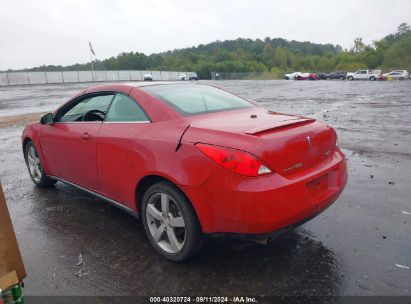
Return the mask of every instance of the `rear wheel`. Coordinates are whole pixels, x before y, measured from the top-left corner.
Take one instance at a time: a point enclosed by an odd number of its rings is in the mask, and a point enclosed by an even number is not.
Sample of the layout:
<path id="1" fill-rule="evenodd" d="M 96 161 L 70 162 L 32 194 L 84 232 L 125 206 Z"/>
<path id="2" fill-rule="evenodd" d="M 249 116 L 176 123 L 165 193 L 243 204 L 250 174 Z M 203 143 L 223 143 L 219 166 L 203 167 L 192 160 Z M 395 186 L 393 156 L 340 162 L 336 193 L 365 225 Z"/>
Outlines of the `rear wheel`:
<path id="1" fill-rule="evenodd" d="M 198 220 L 191 204 L 182 192 L 175 186 L 168 182 L 161 182 L 151 186 L 144 195 L 142 205 L 142 218 L 145 231 L 151 244 L 158 253 L 169 260 L 177 262 L 185 260 L 193 256 L 199 252 L 203 244 L 203 237 Z"/>
<path id="2" fill-rule="evenodd" d="M 44 171 L 42 163 L 36 148 L 30 140 L 25 146 L 24 153 L 25 159 L 28 169 L 30 176 L 35 185 L 39 187 L 48 187 L 53 186 L 56 182 L 56 180 L 53 180 L 47 177 Z"/>
<path id="3" fill-rule="evenodd" d="M 353 76 L 348 76 L 348 78 L 347 79 L 351 81 L 353 80 Z"/>
<path id="4" fill-rule="evenodd" d="M 375 81 L 376 79 L 376 77 L 375 76 L 371 76 L 369 79 L 372 81 Z"/>

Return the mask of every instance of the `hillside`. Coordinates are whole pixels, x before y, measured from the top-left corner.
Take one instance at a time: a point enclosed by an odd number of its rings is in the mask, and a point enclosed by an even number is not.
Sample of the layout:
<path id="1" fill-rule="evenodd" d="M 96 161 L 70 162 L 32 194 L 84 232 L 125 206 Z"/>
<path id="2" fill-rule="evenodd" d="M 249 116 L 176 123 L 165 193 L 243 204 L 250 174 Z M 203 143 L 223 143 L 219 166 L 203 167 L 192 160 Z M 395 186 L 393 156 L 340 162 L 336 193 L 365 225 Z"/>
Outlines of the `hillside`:
<path id="1" fill-rule="evenodd" d="M 411 70 L 411 34 L 410 27 L 404 23 L 398 27 L 397 31 L 370 45 L 364 45 L 361 38 L 355 38 L 354 43 L 354 48 L 350 50 L 343 50 L 340 45 L 324 44 L 318 44 L 307 42 L 289 41 L 281 38 L 249 39 L 239 38 L 235 40 L 218 41 L 193 47 L 149 55 L 136 52 L 122 53 L 117 56 L 102 60 L 95 60 L 94 65 L 95 69 L 118 70 L 185 70 L 196 71 L 202 79 L 209 78 L 211 71 L 226 72 L 264 72 L 281 73 L 288 70 L 319 71 L 344 70 L 350 71 L 362 68 L 401 69 Z M 34 71 L 73 70 L 91 70 L 91 63 L 66 66 L 41 66 L 27 70 Z"/>

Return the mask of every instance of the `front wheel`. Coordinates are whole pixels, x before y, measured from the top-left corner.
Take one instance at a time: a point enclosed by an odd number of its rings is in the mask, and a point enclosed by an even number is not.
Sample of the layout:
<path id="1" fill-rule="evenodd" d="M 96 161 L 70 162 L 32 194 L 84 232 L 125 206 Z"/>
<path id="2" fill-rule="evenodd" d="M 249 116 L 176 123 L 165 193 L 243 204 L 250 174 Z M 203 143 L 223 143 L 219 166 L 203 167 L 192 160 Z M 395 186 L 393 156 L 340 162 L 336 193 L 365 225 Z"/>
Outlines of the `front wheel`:
<path id="1" fill-rule="evenodd" d="M 198 220 L 191 204 L 182 192 L 175 186 L 168 182 L 160 182 L 150 187 L 144 195 L 142 205 L 142 219 L 144 228 L 151 244 L 157 252 L 167 259 L 176 262 L 184 261 L 198 253 L 202 247 L 203 243 L 203 237 Z"/>
<path id="2" fill-rule="evenodd" d="M 42 163 L 36 148 L 31 141 L 25 145 L 24 149 L 24 153 L 26 164 L 28 168 L 30 176 L 35 185 L 39 187 L 46 187 L 53 186 L 56 182 L 56 180 L 53 180 L 47 177 L 44 171 Z"/>
<path id="3" fill-rule="evenodd" d="M 351 81 L 353 80 L 353 76 L 349 76 L 347 79 Z"/>

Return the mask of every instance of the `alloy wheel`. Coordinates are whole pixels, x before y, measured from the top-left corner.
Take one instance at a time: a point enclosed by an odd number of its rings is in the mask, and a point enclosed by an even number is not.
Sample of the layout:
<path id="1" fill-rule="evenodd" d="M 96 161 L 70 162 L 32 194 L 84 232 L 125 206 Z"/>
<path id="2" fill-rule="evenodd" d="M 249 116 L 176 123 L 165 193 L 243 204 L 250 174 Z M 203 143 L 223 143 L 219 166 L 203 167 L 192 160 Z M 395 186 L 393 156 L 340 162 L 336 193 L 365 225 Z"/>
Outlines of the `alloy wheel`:
<path id="1" fill-rule="evenodd" d="M 174 254 L 180 252 L 184 245 L 186 234 L 185 221 L 182 213 L 178 206 L 169 195 L 162 193 L 154 193 L 149 199 L 146 210 L 147 225 L 153 239 L 160 248 L 168 253 Z"/>
<path id="2" fill-rule="evenodd" d="M 36 182 L 40 182 L 40 181 L 42 177 L 42 171 L 40 159 L 34 146 L 30 146 L 27 152 L 27 162 L 30 174 L 32 177 Z"/>

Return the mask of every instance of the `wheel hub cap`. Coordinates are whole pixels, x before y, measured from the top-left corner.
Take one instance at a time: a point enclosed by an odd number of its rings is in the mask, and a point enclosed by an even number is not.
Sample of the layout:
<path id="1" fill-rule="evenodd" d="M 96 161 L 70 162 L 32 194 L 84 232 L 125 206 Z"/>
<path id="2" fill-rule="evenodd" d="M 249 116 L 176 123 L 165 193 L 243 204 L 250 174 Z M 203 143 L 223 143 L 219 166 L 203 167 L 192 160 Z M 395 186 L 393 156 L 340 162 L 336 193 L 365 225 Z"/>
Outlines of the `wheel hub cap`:
<path id="1" fill-rule="evenodd" d="M 185 226 L 185 222 L 181 211 L 178 206 L 169 195 L 162 193 L 156 193 L 151 196 L 147 205 L 146 212 L 147 224 L 151 235 L 154 240 L 161 249 L 169 253 L 178 253 L 184 245 L 186 233 Z"/>
<path id="2" fill-rule="evenodd" d="M 35 181 L 38 182 L 41 180 L 42 174 L 41 163 L 38 155 L 36 149 L 32 146 L 30 146 L 30 147 L 27 154 L 27 162 L 30 174 Z"/>

